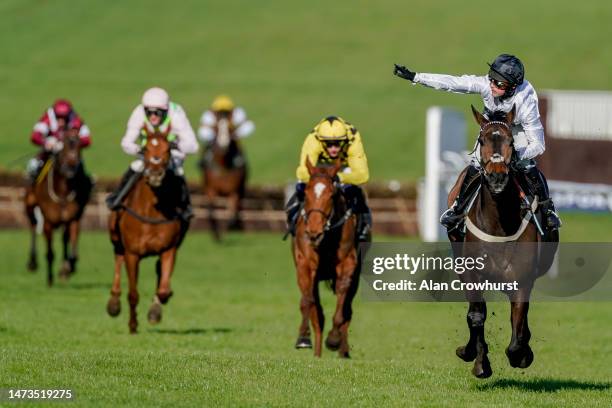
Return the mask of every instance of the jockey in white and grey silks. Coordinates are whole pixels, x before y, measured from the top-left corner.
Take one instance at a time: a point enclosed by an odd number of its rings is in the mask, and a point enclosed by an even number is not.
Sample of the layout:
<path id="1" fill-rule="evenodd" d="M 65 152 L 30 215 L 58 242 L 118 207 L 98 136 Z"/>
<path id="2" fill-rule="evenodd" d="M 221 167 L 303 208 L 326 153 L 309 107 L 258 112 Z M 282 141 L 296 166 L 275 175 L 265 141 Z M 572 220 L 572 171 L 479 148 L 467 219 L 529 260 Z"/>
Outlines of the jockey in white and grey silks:
<path id="1" fill-rule="evenodd" d="M 466 94 L 480 94 L 485 108 L 484 115 L 488 117 L 496 112 L 509 112 L 515 105 L 516 111 L 512 127 L 516 156 L 512 166 L 523 174 L 531 195 L 537 195 L 542 205 L 546 228 L 550 231 L 560 228 L 561 224 L 550 198 L 546 180 L 537 167 L 534 159 L 545 151 L 544 129 L 540 119 L 537 94 L 531 83 L 524 79 L 524 68 L 522 62 L 515 56 L 502 54 L 494 60 L 487 75 L 483 76 L 468 75 L 458 76 L 414 72 L 402 66 L 396 65 L 393 73 L 400 77 L 434 89 Z M 463 218 L 464 205 L 467 198 L 465 192 L 468 183 L 480 170 L 480 150 L 476 148 L 455 204 L 443 214 L 440 221 L 448 230 L 454 229 Z"/>
<path id="2" fill-rule="evenodd" d="M 143 172 L 144 164 L 141 154 L 143 137 L 146 137 L 146 131 L 168 133 L 168 139 L 172 144 L 170 169 L 182 181 L 181 194 L 181 216 L 187 220 L 193 215 L 190 203 L 188 190 L 182 165 L 186 155 L 196 153 L 198 149 L 198 144 L 193 130 L 183 109 L 180 105 L 170 101 L 166 91 L 155 86 L 146 91 L 143 96 L 142 101 L 133 111 L 128 121 L 125 135 L 121 141 L 121 146 L 125 153 L 136 157 L 123 177 L 119 186 L 107 199 L 107 204 L 112 211 L 120 208 L 122 201 Z"/>

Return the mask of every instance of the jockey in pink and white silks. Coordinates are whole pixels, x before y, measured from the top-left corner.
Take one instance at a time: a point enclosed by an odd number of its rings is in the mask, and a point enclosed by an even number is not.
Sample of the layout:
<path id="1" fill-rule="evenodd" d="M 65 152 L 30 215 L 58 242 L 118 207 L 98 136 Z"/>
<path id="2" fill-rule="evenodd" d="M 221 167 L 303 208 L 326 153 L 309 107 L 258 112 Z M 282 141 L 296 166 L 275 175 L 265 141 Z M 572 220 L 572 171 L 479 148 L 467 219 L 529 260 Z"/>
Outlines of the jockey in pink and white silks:
<path id="1" fill-rule="evenodd" d="M 192 212 L 187 185 L 184 177 L 183 162 L 187 154 L 195 154 L 198 150 L 198 145 L 195 135 L 184 110 L 179 104 L 170 101 L 168 93 L 162 88 L 155 87 L 147 90 L 142 97 L 142 102 L 133 111 L 128 121 L 126 131 L 121 141 L 121 146 L 125 153 L 136 157 L 123 177 L 117 190 L 107 197 L 107 204 L 112 211 L 121 207 L 121 202 L 141 175 L 144 169 L 144 164 L 141 153 L 143 137 L 146 137 L 146 131 L 168 133 L 168 139 L 172 144 L 170 170 L 182 181 L 181 194 L 181 214 L 184 219 L 188 219 L 192 216 Z"/>
<path id="2" fill-rule="evenodd" d="M 550 197 L 546 179 L 536 166 L 535 158 L 545 152 L 544 129 L 540 119 L 537 94 L 533 86 L 524 77 L 524 67 L 521 61 L 513 55 L 501 54 L 490 65 L 489 73 L 484 76 L 467 75 L 459 76 L 414 72 L 403 66 L 395 65 L 394 74 L 400 77 L 434 89 L 463 94 L 478 94 L 482 97 L 485 109 L 483 114 L 492 121 L 496 113 L 508 113 L 515 105 L 516 111 L 512 127 L 515 155 L 513 162 L 513 168 L 522 175 L 531 195 L 537 195 L 542 206 L 544 224 L 549 231 L 559 229 L 561 223 Z M 469 195 L 466 191 L 469 181 L 480 172 L 480 153 L 477 147 L 454 205 L 442 214 L 440 221 L 447 229 L 453 230 L 463 219 L 466 202 Z"/>

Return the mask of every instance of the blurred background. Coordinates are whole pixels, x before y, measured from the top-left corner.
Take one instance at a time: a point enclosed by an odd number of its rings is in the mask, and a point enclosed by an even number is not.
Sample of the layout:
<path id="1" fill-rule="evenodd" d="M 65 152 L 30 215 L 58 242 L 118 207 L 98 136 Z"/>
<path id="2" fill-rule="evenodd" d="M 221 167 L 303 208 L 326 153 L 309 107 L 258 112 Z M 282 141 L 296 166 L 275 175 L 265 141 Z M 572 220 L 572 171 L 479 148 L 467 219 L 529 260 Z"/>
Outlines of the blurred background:
<path id="1" fill-rule="evenodd" d="M 147 88 L 160 85 L 169 91 L 171 99 L 185 107 L 194 129 L 215 96 L 224 92 L 246 110 L 258 129 L 244 144 L 249 163 L 251 188 L 281 190 L 294 180 L 300 147 L 306 135 L 322 117 L 332 114 L 343 116 L 361 131 L 368 158 L 372 186 L 400 185 L 414 222 L 416 185 L 425 172 L 425 118 L 429 106 L 445 106 L 466 114 L 468 146 L 472 145 L 478 127 L 469 117 L 470 106 L 483 107 L 479 95 L 454 95 L 412 85 L 392 75 L 393 63 L 401 63 L 418 72 L 484 75 L 498 53 L 517 54 L 526 66 L 526 77 L 537 90 L 612 91 L 612 3 L 597 1 L 551 1 L 471 2 L 341 1 L 222 0 L 136 1 L 4 0 L 0 2 L 0 116 L 4 134 L 0 139 L 0 171 L 13 181 L 37 150 L 29 141 L 32 126 L 57 97 L 69 98 L 91 129 L 93 145 L 84 152 L 87 169 L 99 180 L 117 181 L 132 159 L 119 148 L 128 117 Z M 289 246 L 274 232 L 231 234 L 219 245 L 203 232 L 191 232 L 181 250 L 173 283 L 175 293 L 161 328 L 143 328 L 137 340 L 127 336 L 126 313 L 113 321 L 103 312 L 112 276 L 112 251 L 106 231 L 86 231 L 81 235 L 79 271 L 70 282 L 48 290 L 42 272 L 32 276 L 25 271 L 29 238 L 25 228 L 0 231 L 0 253 L 5 264 L 0 273 L 0 336 L 4 348 L 0 360 L 0 386 L 59 386 L 75 384 L 83 401 L 119 404 L 137 400 L 144 405 L 195 401 L 204 394 L 217 404 L 315 404 L 321 401 L 340 404 L 412 401 L 432 405 L 503 401 L 527 404 L 536 393 L 539 402 L 553 404 L 559 395 L 570 405 L 610 400 L 609 369 L 612 339 L 608 304 L 536 305 L 531 314 L 537 362 L 526 374 L 509 368 L 502 351 L 509 339 L 506 304 L 493 305 L 489 324 L 497 380 L 479 385 L 455 379 L 469 377 L 468 368 L 453 357 L 454 348 L 466 339 L 465 305 L 375 304 L 356 301 L 352 338 L 356 362 L 343 366 L 329 351 L 321 364 L 292 349 L 299 322 L 298 293 Z M 611 241 L 612 219 L 609 210 L 592 212 L 561 211 L 563 241 Z M 146 262 L 141 272 L 142 299 L 150 299 L 154 284 L 153 263 Z M 184 164 L 189 181 L 195 185 L 202 180 L 193 155 Z M 414 226 L 393 237 L 377 234 L 376 241 L 419 239 Z M 335 301 L 326 290 L 324 304 L 328 315 Z M 19 201 L 3 205 L 18 209 Z"/>

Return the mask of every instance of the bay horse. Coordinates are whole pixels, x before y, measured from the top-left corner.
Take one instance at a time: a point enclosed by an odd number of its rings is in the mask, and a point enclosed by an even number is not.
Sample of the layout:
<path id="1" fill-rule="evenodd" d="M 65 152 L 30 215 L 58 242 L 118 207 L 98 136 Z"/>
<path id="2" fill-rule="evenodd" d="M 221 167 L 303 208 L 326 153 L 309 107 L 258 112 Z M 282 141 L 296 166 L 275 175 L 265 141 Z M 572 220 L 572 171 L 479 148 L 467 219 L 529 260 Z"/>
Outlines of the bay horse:
<path id="1" fill-rule="evenodd" d="M 357 291 L 361 264 L 356 238 L 357 216 L 351 212 L 334 178 L 341 167 L 338 160 L 334 166 L 313 166 L 307 158 L 306 165 L 311 176 L 305 190 L 304 206 L 297 221 L 295 235 L 292 240 L 292 253 L 297 273 L 297 281 L 301 293 L 300 308 L 302 318 L 295 347 L 299 349 L 312 347 L 309 320 L 314 331 L 315 337 L 314 355 L 320 358 L 322 349 L 322 335 L 324 324 L 324 317 L 319 294 L 319 281 L 331 281 L 331 287 L 337 297 L 336 309 L 333 316 L 332 327 L 325 341 L 326 347 L 333 351 L 338 350 L 340 358 L 349 358 L 348 332 L 352 316 L 352 301 Z"/>
<path id="2" fill-rule="evenodd" d="M 535 280 L 548 271 L 553 261 L 559 238 L 557 231 L 548 236 L 542 237 L 538 230 L 536 215 L 538 196 L 529 202 L 518 180 L 518 175 L 512 170 L 511 161 L 514 154 L 512 124 L 515 113 L 515 107 L 508 113 L 496 112 L 488 120 L 472 106 L 473 115 L 480 127 L 477 148 L 480 148 L 481 171 L 472 182 L 478 184 L 467 210 L 465 239 L 460 243 L 455 233 L 449 233 L 455 255 L 477 257 L 486 253 L 489 257 L 486 268 L 482 270 L 471 269 L 459 276 L 463 283 L 478 283 L 487 280 L 501 282 L 518 282 L 518 290 L 506 291 L 511 304 L 511 317 L 512 337 L 505 352 L 511 367 L 528 368 L 533 361 L 534 355 L 529 343 L 531 335 L 528 324 L 529 299 Z M 493 374 L 488 356 L 488 346 L 485 340 L 486 301 L 481 290 L 465 290 L 469 305 L 467 321 L 470 334 L 467 344 L 457 348 L 456 355 L 466 362 L 474 361 L 472 372 L 477 378 L 487 378 Z M 449 194 L 449 205 L 454 202 L 457 186 Z M 551 245 L 542 245 L 545 238 Z"/>
<path id="3" fill-rule="evenodd" d="M 39 207 L 43 217 L 43 229 L 47 244 L 47 286 L 52 286 L 54 281 L 53 268 L 53 262 L 55 257 L 53 249 L 53 230 L 63 226 L 63 261 L 59 274 L 60 279 L 65 280 L 76 272 L 76 265 L 78 258 L 78 250 L 79 224 L 90 194 L 92 185 L 90 180 L 84 171 L 81 156 L 81 145 L 78 129 L 69 129 L 59 133 L 58 139 L 62 145 L 61 150 L 50 155 L 45 162 L 33 186 L 27 190 L 25 197 L 25 211 L 30 223 L 31 239 L 28 267 L 29 271 L 35 271 L 37 267 L 36 231 L 37 221 L 34 208 Z"/>
<path id="4" fill-rule="evenodd" d="M 129 292 L 127 297 L 130 308 L 129 329 L 130 333 L 136 333 L 138 324 L 136 310 L 139 299 L 137 284 L 140 260 L 149 256 L 157 256 L 156 270 L 157 278 L 156 293 L 148 313 L 148 321 L 152 324 L 160 323 L 162 315 L 161 304 L 166 304 L 171 296 L 170 280 L 174 269 L 178 249 L 187 231 L 189 223 L 182 219 L 178 211 L 180 196 L 181 180 L 168 168 L 171 160 L 171 145 L 167 138 L 169 129 L 166 133 L 154 132 L 147 132 L 144 148 L 144 172 L 124 199 L 120 209 L 111 213 L 108 222 L 110 237 L 114 249 L 115 267 L 110 299 L 107 304 L 107 312 L 111 317 L 119 316 L 121 287 L 120 282 L 122 267 L 125 263 L 128 277 Z"/>
<path id="5" fill-rule="evenodd" d="M 203 189 L 208 201 L 209 223 L 215 239 L 220 240 L 220 227 L 214 215 L 214 204 L 217 197 L 227 197 L 229 210 L 232 216 L 227 229 L 234 230 L 242 229 L 242 223 L 240 218 L 241 202 L 244 197 L 247 177 L 247 168 L 236 136 L 234 127 L 228 114 L 218 113 L 215 129 L 215 138 L 205 152 L 201 162 L 203 173 Z M 236 158 L 242 158 L 238 163 Z"/>

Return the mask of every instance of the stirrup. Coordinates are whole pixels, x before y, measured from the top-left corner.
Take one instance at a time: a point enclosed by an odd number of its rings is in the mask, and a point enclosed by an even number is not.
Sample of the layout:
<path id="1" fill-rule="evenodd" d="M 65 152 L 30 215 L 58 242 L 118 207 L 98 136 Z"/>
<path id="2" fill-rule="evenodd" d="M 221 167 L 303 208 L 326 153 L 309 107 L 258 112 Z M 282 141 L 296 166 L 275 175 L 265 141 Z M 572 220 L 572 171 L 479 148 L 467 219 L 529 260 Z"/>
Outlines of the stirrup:
<path id="1" fill-rule="evenodd" d="M 560 218 L 556 212 L 552 210 L 548 210 L 545 215 L 546 223 L 547 230 L 552 231 L 553 231 L 557 230 L 563 226 L 562 222 Z"/>
<path id="2" fill-rule="evenodd" d="M 439 220 L 440 224 L 449 230 L 449 231 L 455 229 L 464 216 L 463 214 L 456 214 L 454 206 L 444 211 Z"/>

